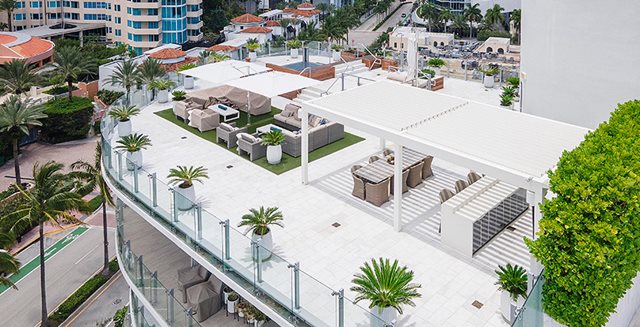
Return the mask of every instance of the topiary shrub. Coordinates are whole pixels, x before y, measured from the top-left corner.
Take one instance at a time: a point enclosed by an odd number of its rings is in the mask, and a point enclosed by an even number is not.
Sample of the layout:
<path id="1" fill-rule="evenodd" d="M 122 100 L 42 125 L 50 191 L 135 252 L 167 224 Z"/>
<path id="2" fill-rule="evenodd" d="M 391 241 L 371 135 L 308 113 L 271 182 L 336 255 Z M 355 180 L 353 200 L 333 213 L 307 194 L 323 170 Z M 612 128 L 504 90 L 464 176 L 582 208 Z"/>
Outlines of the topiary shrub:
<path id="1" fill-rule="evenodd" d="M 41 131 L 41 137 L 43 141 L 51 143 L 58 143 L 85 138 L 91 127 L 90 123 L 93 113 L 93 104 L 89 98 L 73 97 L 70 102 L 65 96 L 64 98 L 53 99 L 45 104 L 45 113 L 49 116 L 42 120 L 43 125 Z"/>
<path id="2" fill-rule="evenodd" d="M 562 155 L 555 171 L 549 173 L 550 190 L 557 195 L 541 207 L 543 214 L 540 224 L 539 236 L 535 241 L 525 240 L 532 254 L 545 266 L 546 281 L 543 287 L 543 306 L 546 313 L 562 324 L 573 326 L 601 326 L 606 324 L 609 316 L 616 308 L 619 300 L 631 286 L 640 269 L 640 166 L 640 100 L 620 104 L 609 120 L 587 135 L 585 139 L 577 148 Z"/>

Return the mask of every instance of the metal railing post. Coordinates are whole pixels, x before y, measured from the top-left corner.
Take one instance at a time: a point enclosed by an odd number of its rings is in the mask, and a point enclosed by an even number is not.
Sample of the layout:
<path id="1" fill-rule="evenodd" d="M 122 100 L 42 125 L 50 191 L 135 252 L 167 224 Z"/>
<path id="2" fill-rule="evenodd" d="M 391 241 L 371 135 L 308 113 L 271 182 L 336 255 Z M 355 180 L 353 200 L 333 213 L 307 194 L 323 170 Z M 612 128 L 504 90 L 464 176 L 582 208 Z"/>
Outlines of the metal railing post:
<path id="1" fill-rule="evenodd" d="M 220 223 L 224 225 L 224 258 L 225 260 L 229 260 L 231 259 L 230 246 L 230 223 L 228 219 L 223 222 Z"/>
<path id="2" fill-rule="evenodd" d="M 196 238 L 198 241 L 202 240 L 202 228 L 203 230 L 202 221 L 202 206 L 199 202 L 196 206 L 196 220 L 197 218 L 196 225 Z"/>
<path id="3" fill-rule="evenodd" d="M 157 176 L 155 172 L 149 175 L 150 179 L 151 177 L 152 191 L 152 205 L 153 207 L 157 207 Z"/>
<path id="4" fill-rule="evenodd" d="M 170 192 L 172 192 L 172 204 L 173 222 L 176 223 L 178 222 L 178 216 L 177 197 L 177 193 L 174 189 L 170 188 Z"/>
<path id="5" fill-rule="evenodd" d="M 188 323 L 188 327 L 193 327 L 193 314 L 192 309 L 191 307 L 187 309 L 186 312 Z"/>
<path id="6" fill-rule="evenodd" d="M 152 282 L 150 286 L 151 288 L 151 293 L 150 291 L 151 297 L 150 302 L 152 303 L 156 303 L 158 298 L 157 297 L 157 281 L 158 283 L 157 276 L 157 271 L 156 271 L 151 274 L 151 282 Z"/>
<path id="7" fill-rule="evenodd" d="M 143 293 L 144 293 L 144 272 L 143 255 L 140 255 L 138 258 L 138 262 L 139 276 L 138 280 Z"/>
<path id="8" fill-rule="evenodd" d="M 174 321 L 174 300 L 173 302 L 174 289 L 169 289 L 167 292 L 167 301 L 168 305 L 167 310 L 167 322 L 171 325 Z"/>
<path id="9" fill-rule="evenodd" d="M 345 89 L 345 77 L 344 73 L 345 72 L 341 73 L 341 90 L 344 91 Z"/>
<path id="10" fill-rule="evenodd" d="M 126 250 L 125 254 L 126 253 L 125 257 L 126 263 L 128 270 L 130 270 L 132 269 L 131 264 L 131 256 L 132 258 L 131 249 L 130 240 L 127 240 L 125 243 Z"/>
<path id="11" fill-rule="evenodd" d="M 146 320 L 144 316 L 144 306 L 140 306 L 139 309 L 139 314 L 140 316 L 139 323 L 141 327 L 145 327 L 145 320 Z"/>
<path id="12" fill-rule="evenodd" d="M 299 262 L 297 262 L 292 265 L 288 265 L 288 268 L 293 268 L 293 272 L 294 286 L 293 292 L 294 292 L 293 296 L 294 304 L 293 302 L 294 309 L 298 310 L 299 309 L 301 308 L 300 303 L 300 266 Z"/>
<path id="13" fill-rule="evenodd" d="M 138 193 L 139 191 L 139 179 L 138 172 L 139 168 L 138 165 L 134 164 L 133 168 L 134 180 L 134 193 Z"/>
<path id="14" fill-rule="evenodd" d="M 344 327 L 344 291 L 345 290 L 341 289 L 340 290 L 336 292 L 332 292 L 333 297 L 334 296 L 338 296 L 338 327 Z"/>
<path id="15" fill-rule="evenodd" d="M 254 255 L 256 262 L 256 276 L 258 284 L 263 282 L 262 273 L 262 258 L 260 248 L 260 243 L 262 239 L 260 238 L 259 238 L 255 241 L 251 242 L 255 252 L 254 251 L 255 257 Z"/>
<path id="16" fill-rule="evenodd" d="M 122 163 L 122 153 L 120 152 L 116 152 L 118 163 L 117 162 L 118 170 L 118 180 L 121 181 L 123 180 Z"/>

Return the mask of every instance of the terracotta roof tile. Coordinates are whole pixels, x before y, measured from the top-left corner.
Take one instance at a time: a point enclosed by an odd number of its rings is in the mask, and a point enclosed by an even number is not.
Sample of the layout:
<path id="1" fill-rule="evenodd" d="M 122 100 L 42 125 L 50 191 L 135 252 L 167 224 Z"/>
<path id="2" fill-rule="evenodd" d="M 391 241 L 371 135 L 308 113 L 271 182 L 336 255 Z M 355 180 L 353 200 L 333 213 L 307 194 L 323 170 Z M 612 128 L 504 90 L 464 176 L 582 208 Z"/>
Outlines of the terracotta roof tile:
<path id="1" fill-rule="evenodd" d="M 299 9 L 304 8 L 314 8 L 316 7 L 312 4 L 308 2 L 305 2 L 300 4 L 296 7 Z"/>
<path id="2" fill-rule="evenodd" d="M 238 50 L 238 47 L 234 47 L 234 46 L 218 44 L 211 47 L 207 48 L 207 50 L 212 51 L 231 51 Z"/>
<path id="3" fill-rule="evenodd" d="M 19 38 L 13 35 L 0 33 L 0 63 L 8 62 L 14 59 L 23 59 L 25 58 L 30 60 L 37 61 L 50 57 L 53 53 L 54 46 L 53 42 L 35 37 L 29 37 L 25 38 L 27 41 L 9 47 L 9 46 L 4 45 L 18 40 Z"/>
<path id="4" fill-rule="evenodd" d="M 170 72 L 175 71 L 180 67 L 186 64 L 193 63 L 198 61 L 198 58 L 194 57 L 186 57 L 185 60 L 178 63 L 166 64 L 161 64 L 161 67 L 166 71 Z"/>
<path id="5" fill-rule="evenodd" d="M 184 51 L 176 49 L 168 48 L 167 49 L 163 49 L 152 53 L 153 54 L 149 55 L 150 58 L 161 59 L 173 59 L 183 57 L 187 54 Z"/>
<path id="6" fill-rule="evenodd" d="M 247 13 L 240 16 L 233 18 L 232 21 L 234 23 L 259 23 L 263 21 L 263 18 L 250 14 Z"/>
<path id="7" fill-rule="evenodd" d="M 278 21 L 272 20 L 268 20 L 267 22 L 266 20 L 265 26 L 272 27 L 277 27 L 281 26 L 280 22 Z"/>
<path id="8" fill-rule="evenodd" d="M 251 26 L 253 27 L 249 27 L 242 30 L 241 33 L 256 33 L 263 34 L 272 32 L 272 29 L 267 28 L 263 27 L 255 26 Z"/>
<path id="9" fill-rule="evenodd" d="M 4 34 L 0 34 L 0 44 L 6 44 L 14 41 L 18 38 L 12 35 Z"/>

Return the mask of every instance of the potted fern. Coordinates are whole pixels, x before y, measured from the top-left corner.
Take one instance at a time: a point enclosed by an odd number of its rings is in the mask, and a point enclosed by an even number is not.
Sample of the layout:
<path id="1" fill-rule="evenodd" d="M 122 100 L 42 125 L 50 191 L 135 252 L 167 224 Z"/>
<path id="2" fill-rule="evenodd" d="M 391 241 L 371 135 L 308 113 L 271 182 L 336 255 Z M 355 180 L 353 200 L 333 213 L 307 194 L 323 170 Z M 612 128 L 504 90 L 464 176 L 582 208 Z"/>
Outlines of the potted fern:
<path id="1" fill-rule="evenodd" d="M 178 195 L 176 198 L 175 204 L 179 210 L 189 210 L 194 206 L 196 197 L 195 195 L 194 182 L 198 182 L 203 183 L 203 179 L 209 179 L 207 169 L 201 166 L 197 167 L 189 166 L 177 166 L 177 168 L 170 169 L 168 177 L 169 179 L 169 184 L 178 187 L 173 189 Z"/>
<path id="2" fill-rule="evenodd" d="M 124 150 L 126 151 L 127 167 L 128 170 L 133 170 L 142 167 L 142 155 L 141 150 L 145 149 L 151 145 L 150 139 L 147 135 L 135 133 L 121 137 L 116 143 L 118 144 L 114 149 Z"/>
<path id="3" fill-rule="evenodd" d="M 504 93 L 500 95 L 500 106 L 505 109 L 512 110 L 513 102 L 513 96 L 509 94 L 504 94 Z"/>
<path id="4" fill-rule="evenodd" d="M 262 144 L 267 146 L 267 152 L 266 154 L 268 163 L 274 165 L 280 163 L 282 158 L 282 148 L 281 144 L 284 142 L 285 138 L 284 134 L 280 131 L 276 130 L 272 130 L 262 136 Z"/>
<path id="5" fill-rule="evenodd" d="M 301 41 L 297 39 L 294 39 L 289 41 L 288 40 L 287 44 L 290 49 L 290 54 L 291 58 L 297 58 L 299 54 L 299 52 L 298 50 L 302 45 Z"/>
<path id="6" fill-rule="evenodd" d="M 351 287 L 351 291 L 355 292 L 357 295 L 354 302 L 357 303 L 363 300 L 367 300 L 373 316 L 371 319 L 372 326 L 384 326 L 383 322 L 374 317 L 378 317 L 388 324 L 395 320 L 398 314 L 403 314 L 403 306 L 409 305 L 415 306 L 413 299 L 422 297 L 418 290 L 422 286 L 413 282 L 414 273 L 405 266 L 400 266 L 398 260 L 394 260 L 392 264 L 389 259 L 380 258 L 377 260 L 371 258 L 371 263 L 367 262 L 360 268 L 360 273 L 354 275 L 352 282 L 355 286 Z"/>
<path id="7" fill-rule="evenodd" d="M 111 109 L 108 114 L 111 117 L 118 120 L 118 125 L 117 123 L 118 130 L 118 134 L 120 137 L 130 135 L 132 131 L 131 117 L 137 115 L 141 112 L 137 107 L 129 105 L 121 105 L 123 106 L 118 106 Z"/>
<path id="8" fill-rule="evenodd" d="M 501 312 L 504 320 L 510 323 L 511 317 L 511 307 L 514 306 L 518 307 L 522 305 L 527 291 L 527 276 L 526 271 L 522 266 L 508 264 L 505 266 L 498 266 L 499 269 L 495 271 L 498 276 L 498 280 L 495 285 L 499 285 L 502 292 L 501 297 Z"/>
<path id="9" fill-rule="evenodd" d="M 159 90 L 158 95 L 158 102 L 161 103 L 165 103 L 169 101 L 169 89 L 173 87 L 175 87 L 176 83 L 170 80 L 166 79 L 156 79 L 151 82 L 150 85 L 151 88 Z"/>
<path id="10" fill-rule="evenodd" d="M 506 79 L 508 86 L 509 86 L 513 88 L 515 92 L 514 93 L 514 102 L 519 102 L 519 95 L 520 79 L 519 77 L 513 76 Z"/>
<path id="11" fill-rule="evenodd" d="M 262 206 L 258 209 L 252 208 L 249 213 L 242 216 L 241 221 L 238 225 L 238 227 L 247 227 L 245 234 L 252 232 L 252 241 L 257 242 L 262 246 L 259 248 L 261 260 L 265 260 L 270 257 L 273 246 L 273 240 L 270 226 L 277 226 L 284 227 L 282 212 L 276 207 L 265 208 Z"/>
<path id="12" fill-rule="evenodd" d="M 254 62 L 257 58 L 257 50 L 260 49 L 260 45 L 258 41 L 255 39 L 249 39 L 246 46 L 248 51 L 249 51 L 249 57 L 251 62 Z"/>
<path id="13" fill-rule="evenodd" d="M 499 73 L 499 69 L 495 67 L 487 67 L 489 68 L 481 69 L 481 71 L 484 75 L 483 81 L 484 87 L 489 88 L 493 88 L 495 84 L 495 81 L 494 76 L 498 74 Z"/>

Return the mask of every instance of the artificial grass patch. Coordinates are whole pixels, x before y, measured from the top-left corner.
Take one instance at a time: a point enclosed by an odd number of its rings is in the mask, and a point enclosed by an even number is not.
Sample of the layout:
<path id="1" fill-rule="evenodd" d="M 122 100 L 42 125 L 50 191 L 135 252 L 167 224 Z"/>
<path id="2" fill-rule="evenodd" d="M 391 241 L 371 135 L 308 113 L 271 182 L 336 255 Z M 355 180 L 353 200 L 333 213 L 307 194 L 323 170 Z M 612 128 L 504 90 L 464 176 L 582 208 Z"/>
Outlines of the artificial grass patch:
<path id="1" fill-rule="evenodd" d="M 309 153 L 309 162 L 316 160 L 364 140 L 364 138 L 345 132 L 343 138 L 337 141 L 324 146 Z M 268 163 L 265 156 L 252 162 L 261 167 L 278 175 L 298 167 L 301 165 L 301 157 L 294 157 L 287 154 L 283 153 L 281 162 L 275 166 Z M 200 132 L 195 128 L 189 126 L 184 122 L 176 117 L 171 108 L 156 112 L 155 114 L 204 139 L 215 144 L 216 136 L 215 130 L 204 132 Z M 273 107 L 271 113 L 251 117 L 251 123 L 248 127 L 249 133 L 254 133 L 256 128 L 274 122 L 273 116 L 281 111 Z M 234 121 L 238 127 L 243 127 L 247 125 L 247 114 L 241 111 L 240 118 Z M 228 150 L 225 144 L 219 144 L 217 145 L 237 155 L 237 146 Z M 248 156 L 240 156 L 248 160 Z"/>

